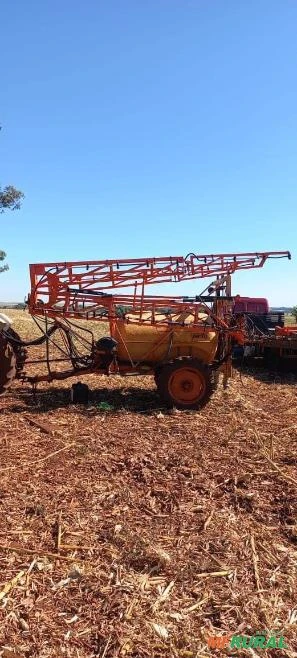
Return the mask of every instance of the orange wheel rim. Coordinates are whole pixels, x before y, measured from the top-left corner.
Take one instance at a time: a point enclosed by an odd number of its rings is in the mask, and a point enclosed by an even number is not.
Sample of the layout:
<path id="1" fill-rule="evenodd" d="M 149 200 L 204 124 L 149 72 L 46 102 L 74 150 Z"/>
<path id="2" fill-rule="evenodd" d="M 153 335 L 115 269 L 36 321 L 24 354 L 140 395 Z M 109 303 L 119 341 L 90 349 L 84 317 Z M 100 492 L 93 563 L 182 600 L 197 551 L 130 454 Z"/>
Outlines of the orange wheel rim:
<path id="1" fill-rule="evenodd" d="M 171 396 L 176 402 L 183 403 L 195 403 L 204 395 L 206 387 L 205 380 L 202 374 L 198 370 L 185 367 L 177 370 L 171 374 L 168 384 L 168 390 Z"/>

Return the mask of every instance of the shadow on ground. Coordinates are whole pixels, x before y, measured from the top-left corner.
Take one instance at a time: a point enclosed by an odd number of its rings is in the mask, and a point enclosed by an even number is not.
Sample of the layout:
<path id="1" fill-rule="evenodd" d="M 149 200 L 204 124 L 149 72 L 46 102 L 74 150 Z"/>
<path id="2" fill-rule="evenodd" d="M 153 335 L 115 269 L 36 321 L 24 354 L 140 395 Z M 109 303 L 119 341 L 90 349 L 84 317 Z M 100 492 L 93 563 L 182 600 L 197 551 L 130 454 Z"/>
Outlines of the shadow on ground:
<path id="1" fill-rule="evenodd" d="M 156 390 L 139 387 L 129 387 L 115 389 L 106 387 L 90 390 L 89 401 L 88 405 L 83 404 L 74 406 L 83 413 L 92 409 L 94 414 L 124 411 L 142 414 L 152 414 L 160 410 L 165 411 L 169 408 L 160 400 Z M 37 390 L 35 395 L 31 389 L 20 388 L 11 391 L 9 410 L 15 413 L 22 413 L 27 410 L 37 413 L 44 413 L 55 409 L 72 407 L 71 398 L 71 387 L 49 387 L 49 388 Z M 297 371 L 293 372 L 277 369 L 264 369 L 262 361 L 253 360 L 250 364 L 248 361 L 233 363 L 234 370 L 243 376 L 268 384 L 295 385 L 297 381 Z M 2 407 L 0 414 L 5 413 L 6 409 Z"/>
<path id="2" fill-rule="evenodd" d="M 105 388 L 90 390 L 89 403 L 87 404 L 75 405 L 76 409 L 81 409 L 82 413 L 88 408 L 92 407 L 94 413 L 123 411 L 123 410 L 136 413 L 151 413 L 166 408 L 155 391 L 142 388 L 130 387 L 118 389 L 111 389 Z M 14 404 L 10 405 L 10 410 L 19 413 L 24 412 L 26 409 L 34 411 L 34 413 L 42 413 L 60 408 L 66 408 L 72 405 L 70 397 L 70 389 L 56 387 L 38 391 L 34 395 L 32 391 L 22 390 L 14 392 L 14 399 L 18 399 L 23 404 Z"/>
<path id="3" fill-rule="evenodd" d="M 287 363 L 276 366 L 272 365 L 270 367 L 264 366 L 262 359 L 246 359 L 240 362 L 234 362 L 233 365 L 234 369 L 242 375 L 250 377 L 267 384 L 274 384 L 293 385 L 297 383 L 297 367 Z"/>

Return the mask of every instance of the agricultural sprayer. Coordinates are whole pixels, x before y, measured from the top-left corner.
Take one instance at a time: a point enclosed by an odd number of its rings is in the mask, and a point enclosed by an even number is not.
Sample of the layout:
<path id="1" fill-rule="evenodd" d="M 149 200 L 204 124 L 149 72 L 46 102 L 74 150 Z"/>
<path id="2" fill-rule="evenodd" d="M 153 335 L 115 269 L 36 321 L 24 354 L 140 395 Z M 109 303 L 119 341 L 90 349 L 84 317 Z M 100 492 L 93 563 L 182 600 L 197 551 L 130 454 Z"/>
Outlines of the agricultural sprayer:
<path id="1" fill-rule="evenodd" d="M 236 271 L 262 267 L 269 258 L 290 258 L 290 252 L 278 252 L 202 255 L 190 253 L 185 257 L 172 257 L 35 264 L 30 266 L 31 291 L 27 300 L 29 312 L 40 330 L 40 338 L 24 342 L 4 319 L 0 331 L 0 393 L 4 392 L 17 377 L 36 386 L 38 382 L 58 380 L 90 374 L 123 375 L 153 375 L 161 398 L 169 405 L 182 409 L 197 409 L 205 404 L 215 389 L 219 371 L 223 371 L 225 384 L 231 373 L 231 356 L 234 343 L 244 343 L 244 328 L 232 312 L 234 301 L 231 292 L 231 278 Z M 213 278 L 203 292 L 192 297 L 174 296 L 154 296 L 146 293 L 148 287 L 154 284 L 174 283 L 201 278 Z M 45 348 L 44 357 L 35 361 L 29 358 L 31 348 L 43 344 Z M 96 322 L 109 323 L 110 336 L 96 337 Z M 24 368 L 43 362 L 46 372 L 29 376 Z M 60 369 L 63 362 L 67 363 L 67 369 Z"/>

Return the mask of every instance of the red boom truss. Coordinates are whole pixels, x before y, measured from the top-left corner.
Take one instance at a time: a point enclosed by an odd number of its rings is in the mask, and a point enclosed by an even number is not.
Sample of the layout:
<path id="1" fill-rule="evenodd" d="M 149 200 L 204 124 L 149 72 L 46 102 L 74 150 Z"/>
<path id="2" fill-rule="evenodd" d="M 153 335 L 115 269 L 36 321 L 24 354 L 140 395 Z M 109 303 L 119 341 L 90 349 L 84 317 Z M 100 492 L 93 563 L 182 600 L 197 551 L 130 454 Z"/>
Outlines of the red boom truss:
<path id="1" fill-rule="evenodd" d="M 290 252 L 285 251 L 265 252 L 231 254 L 199 255 L 191 253 L 186 256 L 93 261 L 36 264 L 30 265 L 31 291 L 29 298 L 29 310 L 32 315 L 46 315 L 50 317 L 61 316 L 71 318 L 94 318 L 98 320 L 115 320 L 120 312 L 119 306 L 129 310 L 129 315 L 138 314 L 138 319 L 149 313 L 151 322 L 155 322 L 156 314 L 161 314 L 165 307 L 169 306 L 178 313 L 189 311 L 197 314 L 197 304 L 188 302 L 182 297 L 154 297 L 145 295 L 145 286 L 158 283 L 177 282 L 209 277 L 222 277 L 244 269 L 261 268 L 268 258 L 290 258 Z M 130 289 L 129 294 L 114 295 L 112 291 L 119 288 Z"/>

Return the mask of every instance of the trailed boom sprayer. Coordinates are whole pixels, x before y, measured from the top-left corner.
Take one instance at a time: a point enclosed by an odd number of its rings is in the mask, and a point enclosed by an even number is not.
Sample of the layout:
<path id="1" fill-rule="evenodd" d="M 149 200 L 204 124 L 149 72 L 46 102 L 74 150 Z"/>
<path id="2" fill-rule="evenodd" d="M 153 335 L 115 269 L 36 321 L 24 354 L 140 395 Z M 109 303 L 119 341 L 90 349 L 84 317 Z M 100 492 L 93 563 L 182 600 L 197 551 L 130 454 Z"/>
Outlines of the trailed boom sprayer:
<path id="1" fill-rule="evenodd" d="M 231 292 L 231 277 L 236 271 L 260 268 L 271 258 L 290 258 L 289 251 L 229 254 L 199 255 L 190 252 L 186 257 L 174 256 L 153 258 L 30 264 L 31 291 L 28 297 L 28 309 L 40 330 L 40 338 L 24 342 L 4 321 L 0 327 L 0 393 L 4 393 L 16 376 L 36 386 L 41 381 L 60 380 L 85 374 L 128 375 L 153 374 L 160 395 L 164 402 L 182 409 L 197 409 L 205 404 L 215 389 L 218 373 L 223 370 L 225 383 L 231 373 L 231 354 L 234 343 L 244 343 L 244 328 L 233 314 L 234 299 Z M 175 283 L 202 278 L 212 279 L 201 293 L 192 297 L 146 295 L 146 288 L 154 284 Z M 25 373 L 24 366 L 42 361 L 46 367 L 46 373 L 30 376 Z M 45 344 L 45 358 L 34 361 L 28 359 L 28 348 Z M 96 322 L 109 323 L 109 336 L 98 338 L 96 335 Z M 66 361 L 69 368 L 62 370 L 53 368 L 59 366 Z"/>

